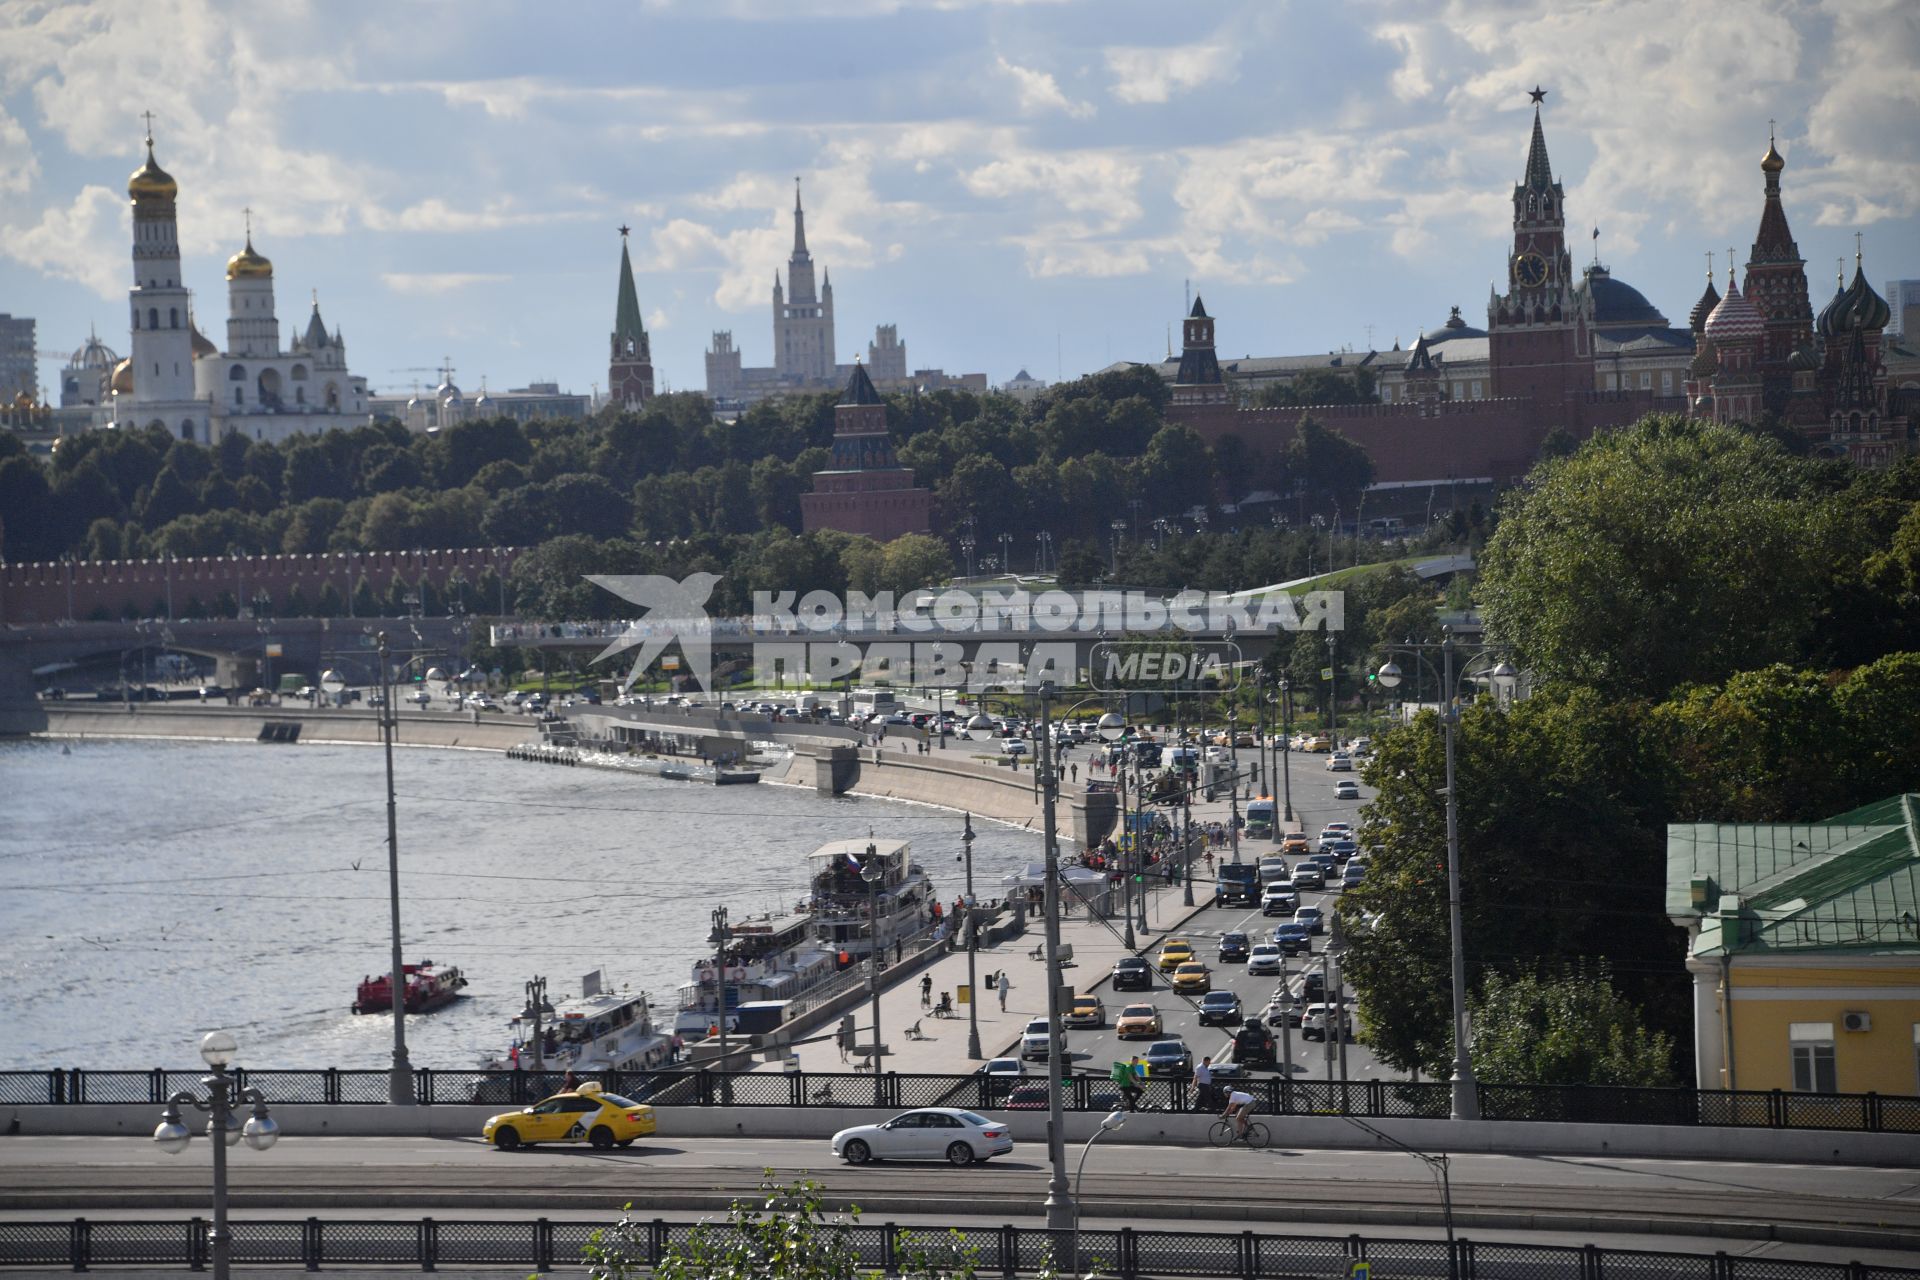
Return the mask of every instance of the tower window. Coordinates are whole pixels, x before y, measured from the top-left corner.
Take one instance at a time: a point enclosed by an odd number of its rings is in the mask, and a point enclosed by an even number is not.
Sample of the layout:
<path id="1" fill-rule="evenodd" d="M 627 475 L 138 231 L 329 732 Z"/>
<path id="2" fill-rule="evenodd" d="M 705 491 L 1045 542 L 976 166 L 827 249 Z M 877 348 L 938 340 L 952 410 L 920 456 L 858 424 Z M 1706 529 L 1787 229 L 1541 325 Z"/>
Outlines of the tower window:
<path id="1" fill-rule="evenodd" d="M 159 329 L 157 307 L 149 308 L 148 317 L 148 327 L 151 331 Z"/>
<path id="2" fill-rule="evenodd" d="M 178 309 L 175 307 L 169 307 L 169 328 L 174 329 L 179 329 L 179 324 Z"/>
<path id="3" fill-rule="evenodd" d="M 245 371 L 242 365 L 236 364 L 230 367 L 229 377 L 230 381 L 241 382 L 245 381 Z"/>

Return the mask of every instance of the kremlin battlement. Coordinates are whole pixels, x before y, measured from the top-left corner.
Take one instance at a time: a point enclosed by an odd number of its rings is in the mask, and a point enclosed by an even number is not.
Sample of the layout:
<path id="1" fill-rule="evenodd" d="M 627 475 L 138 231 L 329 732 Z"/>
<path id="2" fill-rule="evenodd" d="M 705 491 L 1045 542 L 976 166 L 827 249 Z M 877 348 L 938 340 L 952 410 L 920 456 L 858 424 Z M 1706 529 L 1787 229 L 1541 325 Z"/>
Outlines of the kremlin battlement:
<path id="1" fill-rule="evenodd" d="M 0 620 L 12 625 L 86 620 L 104 613 L 108 618 L 166 616 L 169 593 L 174 617 L 214 610 L 217 602 L 258 608 L 263 595 L 266 614 L 282 613 L 297 590 L 310 610 L 329 583 L 348 602 L 363 580 L 372 591 L 386 596 L 397 584 L 405 588 L 427 587 L 442 592 L 456 579 L 475 586 L 489 573 L 505 576 L 526 547 L 490 547 L 434 550 L 164 558 L 97 561 L 65 560 L 7 564 L 0 568 Z"/>

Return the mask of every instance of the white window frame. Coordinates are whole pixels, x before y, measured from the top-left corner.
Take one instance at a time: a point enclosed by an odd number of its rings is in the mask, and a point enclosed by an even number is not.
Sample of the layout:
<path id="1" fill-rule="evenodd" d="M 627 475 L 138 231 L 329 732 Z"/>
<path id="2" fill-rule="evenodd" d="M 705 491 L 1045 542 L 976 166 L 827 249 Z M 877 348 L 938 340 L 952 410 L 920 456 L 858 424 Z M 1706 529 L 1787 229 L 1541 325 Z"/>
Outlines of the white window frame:
<path id="1" fill-rule="evenodd" d="M 1832 1023 L 1791 1023 L 1789 1029 L 1792 1086 L 1795 1092 L 1838 1093 L 1837 1069 L 1834 1052 L 1834 1028 Z M 1824 1064 L 1827 1088 L 1821 1088 Z"/>

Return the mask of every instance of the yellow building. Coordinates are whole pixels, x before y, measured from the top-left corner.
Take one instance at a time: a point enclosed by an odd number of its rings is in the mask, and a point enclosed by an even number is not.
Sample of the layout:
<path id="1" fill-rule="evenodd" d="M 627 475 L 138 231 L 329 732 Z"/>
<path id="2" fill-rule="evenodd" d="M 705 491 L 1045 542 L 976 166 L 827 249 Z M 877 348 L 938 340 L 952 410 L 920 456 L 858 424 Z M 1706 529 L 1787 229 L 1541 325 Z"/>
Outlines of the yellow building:
<path id="1" fill-rule="evenodd" d="M 1920 1095 L 1920 795 L 1907 793 L 1818 823 L 1767 825 L 1673 825 L 1668 828 L 1668 915 L 1690 937 L 1687 965 L 1694 982 L 1694 1037 L 1698 1083 L 1702 1088 L 1830 1093 Z"/>

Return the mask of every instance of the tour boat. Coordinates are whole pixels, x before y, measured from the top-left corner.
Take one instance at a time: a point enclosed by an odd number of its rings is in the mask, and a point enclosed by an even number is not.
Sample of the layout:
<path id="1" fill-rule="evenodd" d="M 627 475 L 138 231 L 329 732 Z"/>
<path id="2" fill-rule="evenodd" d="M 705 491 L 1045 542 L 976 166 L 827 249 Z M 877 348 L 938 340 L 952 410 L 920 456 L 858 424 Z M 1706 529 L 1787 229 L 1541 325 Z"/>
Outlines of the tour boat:
<path id="1" fill-rule="evenodd" d="M 730 1030 L 739 1025 L 741 1006 L 784 1002 L 818 989 L 868 955 L 876 935 L 883 954 L 928 929 L 933 884 L 904 841 L 859 839 L 830 842 L 809 855 L 809 896 L 787 915 L 753 917 L 730 925 L 722 974 L 717 953 L 694 963 L 691 982 L 681 987 L 674 1031 L 688 1041 L 704 1038 L 716 1024 L 723 977 Z M 876 875 L 871 884 L 864 875 L 868 870 Z"/>
<path id="2" fill-rule="evenodd" d="M 580 1077 L 604 1071 L 640 1071 L 667 1065 L 671 1055 L 671 1036 L 655 1028 L 646 992 L 611 991 L 600 970 L 583 976 L 580 996 L 564 995 L 557 1003 L 544 1001 L 539 1009 L 529 1007 L 509 1023 L 513 1035 L 506 1051 L 483 1056 L 482 1065 L 486 1070 L 571 1071 Z"/>
<path id="3" fill-rule="evenodd" d="M 410 1014 L 430 1012 L 453 1001 L 468 984 L 461 971 L 454 967 L 439 969 L 429 960 L 403 966 L 406 983 L 405 1011 Z M 390 1011 L 392 1007 L 391 974 L 364 977 L 358 988 L 352 1010 L 356 1015 Z"/>

